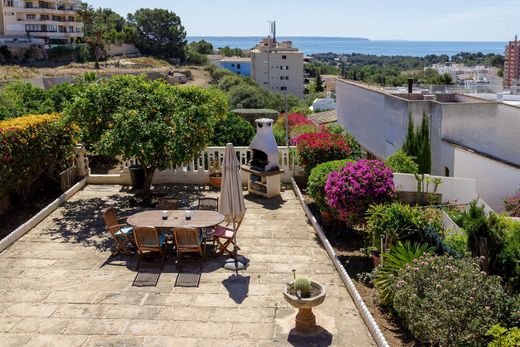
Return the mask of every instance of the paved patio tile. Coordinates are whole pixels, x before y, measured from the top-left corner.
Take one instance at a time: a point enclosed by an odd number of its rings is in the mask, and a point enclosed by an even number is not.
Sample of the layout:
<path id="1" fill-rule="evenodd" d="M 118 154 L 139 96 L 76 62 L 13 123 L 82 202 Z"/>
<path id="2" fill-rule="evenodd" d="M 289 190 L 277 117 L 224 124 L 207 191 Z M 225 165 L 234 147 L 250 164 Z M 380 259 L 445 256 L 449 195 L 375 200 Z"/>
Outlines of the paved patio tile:
<path id="1" fill-rule="evenodd" d="M 110 257 L 112 242 L 103 230 L 102 211 L 109 205 L 117 206 L 122 215 L 134 213 L 139 209 L 128 207 L 131 196 L 121 186 L 87 186 L 32 230 L 0 254 L 0 346 L 183 346 L 273 346 L 300 345 L 375 346 L 374 342 L 338 274 L 321 246 L 292 190 L 283 191 L 281 199 L 267 200 L 246 196 L 247 215 L 238 234 L 240 253 L 250 259 L 250 266 L 238 276 L 221 268 L 226 257 L 206 259 L 198 288 L 175 287 L 178 270 L 173 253 L 169 255 L 155 287 L 136 287 L 132 285 L 136 275 L 136 256 L 122 256 Z M 318 340 L 303 340 L 293 332 L 296 310 L 285 302 L 281 293 L 283 287 L 292 277 L 293 269 L 327 286 L 327 300 L 315 310 L 320 327 Z M 194 191 L 184 194 L 193 207 L 199 195 L 218 195 L 213 191 Z M 181 267 L 187 272 L 198 271 L 198 260 L 187 259 Z M 147 261 L 140 270 L 157 267 L 157 261 Z"/>

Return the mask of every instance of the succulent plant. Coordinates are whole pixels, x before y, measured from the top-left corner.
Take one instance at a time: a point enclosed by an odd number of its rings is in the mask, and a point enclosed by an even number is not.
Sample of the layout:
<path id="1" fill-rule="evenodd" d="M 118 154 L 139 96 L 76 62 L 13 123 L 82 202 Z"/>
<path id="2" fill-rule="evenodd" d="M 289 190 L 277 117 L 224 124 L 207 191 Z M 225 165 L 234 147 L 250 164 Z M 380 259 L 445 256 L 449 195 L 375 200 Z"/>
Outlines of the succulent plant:
<path id="1" fill-rule="evenodd" d="M 294 280 L 293 286 L 295 291 L 300 291 L 302 297 L 308 297 L 310 294 L 311 282 L 307 277 L 299 276 Z"/>

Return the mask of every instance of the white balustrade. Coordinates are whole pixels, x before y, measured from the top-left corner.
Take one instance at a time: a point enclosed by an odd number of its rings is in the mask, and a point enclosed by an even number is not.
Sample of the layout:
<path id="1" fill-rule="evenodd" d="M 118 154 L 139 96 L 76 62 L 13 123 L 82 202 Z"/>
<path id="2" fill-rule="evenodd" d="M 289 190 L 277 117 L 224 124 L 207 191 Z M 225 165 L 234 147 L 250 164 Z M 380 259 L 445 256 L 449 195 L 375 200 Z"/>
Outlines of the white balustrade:
<path id="1" fill-rule="evenodd" d="M 162 171 L 155 171 L 153 183 L 156 184 L 176 183 L 179 184 L 209 184 L 209 168 L 210 164 L 214 159 L 218 159 L 221 164 L 223 160 L 225 151 L 225 147 L 208 147 L 196 157 L 189 162 L 177 167 L 171 166 L 167 169 Z M 282 182 L 289 183 L 291 178 L 300 172 L 300 168 L 295 164 L 295 147 L 291 146 L 289 154 L 287 147 L 279 147 L 279 163 L 280 169 L 284 170 L 282 177 Z M 237 158 L 241 165 L 248 164 L 252 157 L 252 151 L 247 147 L 235 147 Z M 137 159 L 131 159 L 123 162 L 123 170 L 120 174 L 127 177 L 123 180 L 125 183 L 129 182 L 129 167 L 137 163 Z M 242 180 L 245 185 L 247 182 L 247 175 L 242 172 Z"/>

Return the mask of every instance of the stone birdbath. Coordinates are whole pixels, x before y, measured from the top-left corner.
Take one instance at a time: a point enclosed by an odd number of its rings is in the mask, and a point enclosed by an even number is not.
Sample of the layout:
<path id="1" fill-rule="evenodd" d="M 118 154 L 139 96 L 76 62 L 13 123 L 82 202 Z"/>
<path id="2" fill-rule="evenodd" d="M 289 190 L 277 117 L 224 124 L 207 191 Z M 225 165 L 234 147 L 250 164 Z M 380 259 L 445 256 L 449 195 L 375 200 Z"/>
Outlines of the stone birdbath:
<path id="1" fill-rule="evenodd" d="M 316 319 L 314 314 L 311 309 L 323 303 L 326 295 L 326 291 L 324 287 L 318 283 L 311 281 L 311 289 L 309 297 L 304 297 L 298 296 L 298 293 L 294 294 L 294 282 L 287 285 L 283 292 L 284 297 L 287 302 L 299 310 L 295 320 L 296 324 L 295 328 L 297 332 L 307 333 L 311 332 L 316 326 Z"/>

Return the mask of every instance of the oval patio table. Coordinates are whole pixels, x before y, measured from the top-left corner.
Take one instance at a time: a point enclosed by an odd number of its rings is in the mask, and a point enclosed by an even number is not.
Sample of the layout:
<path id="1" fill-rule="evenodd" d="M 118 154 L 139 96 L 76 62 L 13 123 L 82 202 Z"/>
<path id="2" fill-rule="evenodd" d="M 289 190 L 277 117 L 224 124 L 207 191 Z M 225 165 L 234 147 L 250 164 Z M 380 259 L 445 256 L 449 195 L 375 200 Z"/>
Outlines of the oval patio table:
<path id="1" fill-rule="evenodd" d="M 191 211 L 192 213 L 191 220 L 187 220 L 185 216 L 186 210 L 168 210 L 168 219 L 162 220 L 162 210 L 152 210 L 148 211 L 140 212 L 128 217 L 127 223 L 135 227 L 144 227 L 144 226 L 160 228 L 173 228 L 177 227 L 194 228 L 206 228 L 214 226 L 224 221 L 225 219 L 224 215 L 214 211 L 200 210 Z"/>

